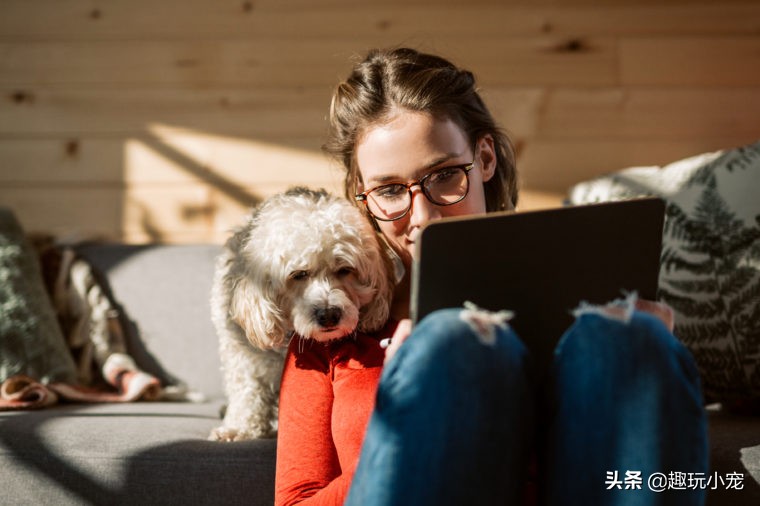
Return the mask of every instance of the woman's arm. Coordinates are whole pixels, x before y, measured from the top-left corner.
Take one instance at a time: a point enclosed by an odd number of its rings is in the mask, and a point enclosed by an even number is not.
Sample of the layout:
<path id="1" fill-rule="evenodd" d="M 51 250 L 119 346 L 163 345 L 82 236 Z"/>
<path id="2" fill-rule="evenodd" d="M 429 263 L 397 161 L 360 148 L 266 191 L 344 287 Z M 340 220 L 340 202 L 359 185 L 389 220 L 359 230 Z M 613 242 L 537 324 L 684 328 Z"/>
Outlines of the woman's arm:
<path id="1" fill-rule="evenodd" d="M 306 342 L 304 351 L 298 352 L 298 337 L 291 344 L 286 358 L 282 381 L 280 399 L 275 491 L 275 505 L 300 504 L 342 504 L 346 497 L 351 477 L 342 475 L 332 437 L 331 425 L 333 394 L 329 361 L 323 345 L 314 343 L 311 347 Z"/>

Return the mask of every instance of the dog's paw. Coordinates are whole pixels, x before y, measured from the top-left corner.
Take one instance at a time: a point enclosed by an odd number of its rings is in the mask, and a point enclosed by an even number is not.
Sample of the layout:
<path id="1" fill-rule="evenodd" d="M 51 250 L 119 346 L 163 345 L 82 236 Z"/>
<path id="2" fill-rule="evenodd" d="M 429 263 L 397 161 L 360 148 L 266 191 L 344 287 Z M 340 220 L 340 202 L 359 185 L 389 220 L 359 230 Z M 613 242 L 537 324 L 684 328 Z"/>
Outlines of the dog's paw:
<path id="1" fill-rule="evenodd" d="M 212 441 L 227 442 L 243 441 L 268 437 L 272 436 L 268 433 L 247 429 L 241 429 L 223 426 L 212 429 L 208 439 Z"/>
<path id="2" fill-rule="evenodd" d="M 230 427 L 220 426 L 221 427 L 214 428 L 211 432 L 208 439 L 212 441 L 229 442 L 238 441 L 248 439 L 251 437 L 244 437 L 244 432 Z"/>

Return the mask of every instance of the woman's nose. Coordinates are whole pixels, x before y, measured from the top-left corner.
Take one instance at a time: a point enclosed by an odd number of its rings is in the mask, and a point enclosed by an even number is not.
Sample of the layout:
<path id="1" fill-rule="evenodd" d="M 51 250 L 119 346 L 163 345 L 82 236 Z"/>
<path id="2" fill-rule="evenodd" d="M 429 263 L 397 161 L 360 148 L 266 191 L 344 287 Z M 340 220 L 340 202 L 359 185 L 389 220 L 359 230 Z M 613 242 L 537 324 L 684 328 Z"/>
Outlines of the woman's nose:
<path id="1" fill-rule="evenodd" d="M 421 226 L 430 221 L 441 218 L 439 207 L 428 200 L 418 185 L 411 188 L 412 194 L 412 199 L 410 213 L 410 224 L 413 225 Z"/>

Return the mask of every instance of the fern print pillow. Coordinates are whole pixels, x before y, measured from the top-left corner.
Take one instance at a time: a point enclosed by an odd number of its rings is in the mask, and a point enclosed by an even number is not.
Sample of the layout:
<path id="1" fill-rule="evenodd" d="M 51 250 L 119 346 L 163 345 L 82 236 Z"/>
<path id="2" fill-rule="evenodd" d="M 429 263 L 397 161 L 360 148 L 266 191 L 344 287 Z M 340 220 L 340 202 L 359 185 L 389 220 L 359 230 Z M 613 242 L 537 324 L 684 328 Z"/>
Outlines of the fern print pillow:
<path id="1" fill-rule="evenodd" d="M 0 207 L 0 383 L 15 375 L 24 374 L 45 383 L 58 381 L 76 383 L 76 367 L 58 323 L 55 311 L 46 291 L 36 253 L 28 241 L 20 224 L 11 210 Z"/>
<path id="2" fill-rule="evenodd" d="M 659 284 L 659 299 L 672 307 L 675 313 L 675 334 L 692 352 L 700 370 L 706 402 L 760 400 L 760 142 L 744 147 L 700 155 L 673 163 L 664 167 L 640 167 L 627 169 L 574 186 L 570 192 L 570 203 L 579 204 L 647 196 L 659 196 L 667 201 Z"/>

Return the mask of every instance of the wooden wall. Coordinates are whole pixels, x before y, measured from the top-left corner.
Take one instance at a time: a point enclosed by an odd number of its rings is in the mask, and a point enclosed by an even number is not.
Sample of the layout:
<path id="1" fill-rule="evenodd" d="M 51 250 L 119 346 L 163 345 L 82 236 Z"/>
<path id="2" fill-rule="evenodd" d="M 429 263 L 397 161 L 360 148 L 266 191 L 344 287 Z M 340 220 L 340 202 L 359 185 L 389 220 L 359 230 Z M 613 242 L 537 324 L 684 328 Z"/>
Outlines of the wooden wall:
<path id="1" fill-rule="evenodd" d="M 558 204 L 569 184 L 632 165 L 657 165 L 702 152 L 739 145 L 760 139 L 760 5 L 759 1 L 477 0 L 0 0 L 0 205 L 12 206 L 28 230 L 83 236 L 97 235 L 136 242 L 157 240 L 175 242 L 221 241 L 251 203 L 295 183 L 339 189 L 342 174 L 320 154 L 331 88 L 350 69 L 350 61 L 370 47 L 405 44 L 442 54 L 477 73 L 487 102 L 518 145 L 524 209 Z"/>

